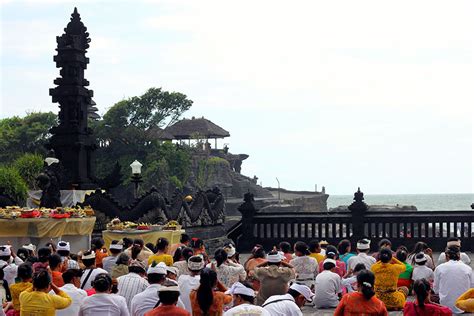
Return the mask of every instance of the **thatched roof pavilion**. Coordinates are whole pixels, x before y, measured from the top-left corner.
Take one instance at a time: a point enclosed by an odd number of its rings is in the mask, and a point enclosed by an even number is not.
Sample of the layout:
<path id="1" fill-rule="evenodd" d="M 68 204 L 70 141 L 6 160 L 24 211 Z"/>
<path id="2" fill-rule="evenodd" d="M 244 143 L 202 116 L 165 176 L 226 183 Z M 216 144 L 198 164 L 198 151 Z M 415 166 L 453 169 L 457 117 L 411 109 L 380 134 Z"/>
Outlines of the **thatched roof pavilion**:
<path id="1" fill-rule="evenodd" d="M 222 138 L 229 137 L 230 133 L 224 129 L 209 120 L 205 119 L 204 117 L 200 118 L 193 117 L 190 119 L 183 119 L 168 127 L 163 130 L 172 135 L 173 135 L 173 139 L 180 140 L 188 139 L 189 140 L 198 138 L 203 139 L 215 139 L 216 144 L 217 146 L 217 139 Z"/>
<path id="2" fill-rule="evenodd" d="M 146 131 L 147 135 L 151 138 L 159 140 L 171 140 L 175 139 L 173 135 L 159 127 L 152 127 Z"/>

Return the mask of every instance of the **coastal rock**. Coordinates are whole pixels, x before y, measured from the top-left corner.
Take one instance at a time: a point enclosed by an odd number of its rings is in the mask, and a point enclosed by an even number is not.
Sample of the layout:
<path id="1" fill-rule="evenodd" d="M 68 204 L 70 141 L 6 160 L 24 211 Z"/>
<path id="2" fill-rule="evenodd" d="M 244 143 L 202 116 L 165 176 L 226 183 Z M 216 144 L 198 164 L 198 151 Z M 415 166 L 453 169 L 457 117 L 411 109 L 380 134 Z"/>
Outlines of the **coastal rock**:
<path id="1" fill-rule="evenodd" d="M 388 212 L 397 211 L 417 211 L 417 207 L 413 205 L 402 205 L 396 204 L 398 205 L 369 205 L 369 207 L 368 212 L 375 211 L 390 211 Z M 329 212 L 334 212 L 349 211 L 347 206 L 344 205 L 333 208 L 329 208 Z"/>

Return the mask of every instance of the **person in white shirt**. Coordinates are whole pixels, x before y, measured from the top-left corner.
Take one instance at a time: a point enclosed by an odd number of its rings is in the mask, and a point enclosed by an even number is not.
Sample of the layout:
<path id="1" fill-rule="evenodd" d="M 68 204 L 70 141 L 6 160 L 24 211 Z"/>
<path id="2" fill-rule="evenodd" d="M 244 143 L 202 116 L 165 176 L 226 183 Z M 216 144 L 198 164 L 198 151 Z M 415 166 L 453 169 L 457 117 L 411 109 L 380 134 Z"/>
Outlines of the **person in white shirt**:
<path id="1" fill-rule="evenodd" d="M 81 270 L 73 269 L 69 269 L 62 274 L 65 285 L 59 289 L 63 291 L 72 299 L 72 304 L 68 307 L 64 309 L 56 311 L 56 316 L 77 316 L 79 312 L 81 304 L 87 296 L 87 293 L 83 290 L 79 289 L 80 283 Z"/>
<path id="2" fill-rule="evenodd" d="M 440 299 L 440 304 L 449 307 L 453 313 L 463 313 L 463 311 L 455 307 L 455 302 L 459 296 L 472 287 L 474 287 L 474 278 L 472 268 L 460 261 L 460 248 L 456 246 L 449 246 L 446 251 L 446 257 L 448 258 L 448 262 L 442 264 L 436 267 L 435 271 L 434 284 L 433 288 L 434 292 L 438 294 Z"/>
<path id="3" fill-rule="evenodd" d="M 429 257 L 425 254 L 425 253 L 421 252 L 417 254 L 416 254 L 414 258 L 415 266 L 413 270 L 412 276 L 412 280 L 414 281 L 422 279 L 424 279 L 430 282 L 434 282 L 434 273 L 432 269 L 431 269 L 426 265 Z"/>
<path id="4" fill-rule="evenodd" d="M 147 271 L 147 275 L 148 281 L 150 285 L 141 293 L 134 296 L 131 302 L 131 316 L 143 316 L 147 312 L 155 308 L 159 303 L 158 292 L 164 282 L 167 280 L 166 275 L 167 271 L 166 268 L 167 266 L 163 261 L 158 264 L 153 264 L 149 267 Z M 185 307 L 180 298 L 178 298 L 177 306 L 183 308 Z"/>
<path id="5" fill-rule="evenodd" d="M 246 274 L 244 267 L 241 265 L 228 260 L 228 253 L 222 248 L 220 248 L 215 251 L 214 258 L 215 261 L 207 265 L 207 267 L 213 269 L 217 274 L 218 279 L 224 286 L 228 288 L 232 286 L 236 282 L 245 280 Z"/>
<path id="6" fill-rule="evenodd" d="M 341 281 L 341 286 L 345 288 L 346 288 L 347 292 L 350 293 L 357 291 L 357 276 L 362 270 L 366 270 L 366 266 L 362 263 L 360 263 L 355 266 L 354 270 L 352 270 L 350 277 L 349 274 L 344 278 Z"/>
<path id="7" fill-rule="evenodd" d="M 106 273 L 108 272 L 101 268 L 96 268 L 95 263 L 95 252 L 90 250 L 83 252 L 81 259 L 82 257 L 82 262 L 86 268 L 83 272 L 83 274 L 81 278 L 81 284 L 80 288 L 84 290 L 88 290 L 92 288 L 92 282 L 98 274 L 104 274 L 102 273 L 108 274 Z"/>
<path id="8" fill-rule="evenodd" d="M 67 266 L 66 269 L 75 269 L 80 270 L 80 266 L 79 266 L 78 262 L 70 258 L 70 243 L 65 241 L 59 241 L 56 248 L 57 249 L 56 251 L 59 256 L 61 256 L 62 262 L 67 262 Z"/>
<path id="9" fill-rule="evenodd" d="M 115 240 L 114 239 L 109 247 L 109 251 L 111 255 L 104 258 L 103 257 L 102 263 L 104 271 L 105 269 L 110 275 L 112 271 L 112 269 L 116 264 L 117 259 L 120 254 L 121 254 L 123 249 L 123 245 L 118 242 L 120 241 Z"/>
<path id="10" fill-rule="evenodd" d="M 192 308 L 190 299 L 190 295 L 191 291 L 198 288 L 200 284 L 200 274 L 201 270 L 205 267 L 205 263 L 202 256 L 193 256 L 188 259 L 188 268 L 191 274 L 189 275 L 180 275 L 178 279 L 178 284 L 181 298 L 186 310 L 190 313 L 192 313 Z"/>
<path id="11" fill-rule="evenodd" d="M 130 312 L 131 308 L 131 303 L 134 296 L 145 291 L 149 284 L 145 278 L 146 274 L 145 266 L 146 268 L 146 262 L 138 260 L 133 260 L 129 266 L 129 273 L 117 278 L 117 284 L 118 292 L 117 294 L 125 298 Z"/>
<path id="12" fill-rule="evenodd" d="M 271 316 L 270 313 L 263 308 L 259 306 L 254 305 L 255 296 L 255 292 L 249 283 L 245 283 L 235 282 L 230 289 L 225 292 L 225 294 L 229 294 L 233 296 L 233 307 L 224 313 L 224 316 L 243 316 L 247 315 L 258 316 Z"/>
<path id="13" fill-rule="evenodd" d="M 454 246 L 458 246 L 461 250 L 461 241 L 459 238 L 455 237 L 450 237 L 447 242 L 447 247 Z M 463 252 L 460 252 L 460 260 L 467 265 L 470 265 L 471 261 L 470 256 Z M 447 258 L 445 253 L 440 253 L 439 257 L 438 258 L 438 265 L 439 265 L 446 262 Z"/>
<path id="14" fill-rule="evenodd" d="M 338 274 L 334 272 L 336 268 L 336 260 L 328 258 L 324 260 L 323 265 L 323 271 L 317 275 L 315 282 L 315 294 L 313 302 L 316 308 L 335 308 L 339 303 L 339 296 L 342 291 L 341 278 Z"/>
<path id="15" fill-rule="evenodd" d="M 309 256 L 310 252 L 308 247 L 306 243 L 299 241 L 294 244 L 294 252 L 296 257 L 288 262 L 293 266 L 295 270 L 296 274 L 296 283 L 306 285 L 310 287 L 314 285 L 315 278 L 319 271 L 319 266 L 317 260 Z"/>
<path id="16" fill-rule="evenodd" d="M 130 316 L 126 303 L 125 298 L 116 294 L 111 294 L 112 284 L 112 279 L 108 274 L 104 273 L 96 276 L 93 282 L 96 294 L 85 298 L 80 307 L 78 316 Z"/>
<path id="17" fill-rule="evenodd" d="M 4 275 L 4 280 L 8 282 L 9 286 L 15 283 L 15 279 L 17 275 L 18 266 L 23 263 L 23 260 L 17 256 L 15 254 L 12 250 L 10 245 L 4 245 L 0 247 L 0 268 L 3 269 Z M 13 262 L 11 261 L 13 257 Z"/>
<path id="18" fill-rule="evenodd" d="M 262 307 L 273 316 L 303 316 L 301 309 L 304 306 L 305 302 L 311 302 L 313 298 L 314 294 L 309 287 L 294 283 L 289 289 L 287 294 L 281 295 L 275 295 L 268 298 L 264 303 Z"/>
<path id="19" fill-rule="evenodd" d="M 370 251 L 370 240 L 366 239 L 362 239 L 357 242 L 357 252 L 358 252 L 357 256 L 352 256 L 354 257 L 349 258 L 348 263 L 348 268 L 347 266 L 348 271 L 353 270 L 358 263 L 362 263 L 365 265 L 366 269 L 370 270 L 371 266 L 376 262 L 375 258 L 371 256 L 368 256 L 368 252 Z"/>

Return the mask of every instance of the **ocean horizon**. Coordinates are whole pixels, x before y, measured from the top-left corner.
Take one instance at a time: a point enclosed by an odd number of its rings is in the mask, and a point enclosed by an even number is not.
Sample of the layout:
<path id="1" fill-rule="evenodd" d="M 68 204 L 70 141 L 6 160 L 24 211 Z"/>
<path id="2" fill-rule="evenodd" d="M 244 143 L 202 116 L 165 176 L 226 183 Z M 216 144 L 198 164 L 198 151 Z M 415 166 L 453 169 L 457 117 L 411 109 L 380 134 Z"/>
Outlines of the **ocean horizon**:
<path id="1" fill-rule="evenodd" d="M 471 210 L 471 204 L 474 203 L 474 193 L 463 193 L 461 194 L 371 194 L 364 194 L 365 202 L 369 205 L 415 205 L 419 211 L 444 210 Z M 327 202 L 328 208 L 333 208 L 342 205 L 348 205 L 352 203 L 353 199 L 353 195 L 330 195 Z"/>

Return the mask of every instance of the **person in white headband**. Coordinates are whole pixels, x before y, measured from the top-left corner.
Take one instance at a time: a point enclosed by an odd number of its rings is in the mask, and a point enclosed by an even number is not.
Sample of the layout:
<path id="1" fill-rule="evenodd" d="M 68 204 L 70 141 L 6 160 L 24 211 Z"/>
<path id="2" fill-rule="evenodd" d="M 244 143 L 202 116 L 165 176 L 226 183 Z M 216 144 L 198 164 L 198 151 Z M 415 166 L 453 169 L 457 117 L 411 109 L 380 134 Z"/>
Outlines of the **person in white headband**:
<path id="1" fill-rule="evenodd" d="M 357 256 L 353 256 L 347 260 L 347 271 L 354 270 L 355 266 L 360 263 L 364 264 L 367 270 L 370 270 L 371 266 L 377 261 L 374 257 L 368 255 L 368 254 L 370 250 L 370 244 L 371 244 L 370 240 L 366 239 L 362 239 L 357 242 Z"/>
<path id="2" fill-rule="evenodd" d="M 181 295 L 181 299 L 184 304 L 186 310 L 190 313 L 192 313 L 192 308 L 191 304 L 190 295 L 191 291 L 198 288 L 200 284 L 200 274 L 201 270 L 205 267 L 205 263 L 203 257 L 199 255 L 189 257 L 187 264 L 190 271 L 190 275 L 180 275 L 178 279 L 178 284 Z"/>
<path id="3" fill-rule="evenodd" d="M 434 280 L 434 273 L 432 269 L 427 266 L 427 264 L 429 256 L 422 252 L 417 253 L 414 258 L 415 264 L 413 270 L 411 279 L 414 281 L 421 279 L 425 279 L 429 281 L 429 282 L 433 282 Z"/>
<path id="4" fill-rule="evenodd" d="M 449 237 L 447 243 L 447 248 L 451 246 L 453 246 L 458 247 L 461 251 L 461 241 L 459 238 L 455 237 Z M 470 266 L 471 260 L 469 256 L 469 255 L 464 252 L 460 252 L 460 258 L 462 262 Z M 448 261 L 447 260 L 445 252 L 441 252 L 438 258 L 438 265 L 439 265 Z"/>
<path id="5" fill-rule="evenodd" d="M 323 261 L 323 270 L 316 276 L 315 283 L 315 294 L 314 303 L 315 307 L 320 308 L 333 308 L 337 306 L 339 302 L 339 296 L 342 291 L 342 286 L 341 277 L 335 272 L 337 263 L 335 259 L 328 258 Z"/>
<path id="6" fill-rule="evenodd" d="M 67 263 L 66 269 L 80 269 L 80 267 L 77 261 L 73 260 L 70 256 L 70 252 L 71 248 L 70 247 L 70 243 L 66 241 L 59 241 L 56 246 L 57 254 L 60 255 L 63 262 Z"/>
<path id="7" fill-rule="evenodd" d="M 258 265 L 254 268 L 254 275 L 260 282 L 261 286 L 257 296 L 257 305 L 261 305 L 268 298 L 273 295 L 283 295 L 287 290 L 288 281 L 295 279 L 295 273 L 292 265 L 283 261 L 282 260 L 282 256 L 276 251 L 270 251 L 267 257 L 267 262 L 264 262 Z"/>
<path id="8" fill-rule="evenodd" d="M 23 263 L 23 260 L 16 255 L 12 250 L 10 245 L 4 245 L 0 247 L 0 269 L 3 269 L 4 275 L 4 280 L 11 284 L 11 285 L 15 283 L 15 279 L 17 275 L 18 266 Z M 13 262 L 11 261 L 13 257 Z"/>
<path id="9" fill-rule="evenodd" d="M 83 273 L 81 277 L 81 289 L 88 290 L 92 288 L 92 281 L 95 280 L 96 276 L 100 274 L 107 274 L 107 271 L 101 268 L 97 268 L 95 265 L 95 252 L 91 250 L 83 252 L 81 258 L 82 258 L 82 262 L 86 268 Z"/>
<path id="10" fill-rule="evenodd" d="M 233 298 L 233 307 L 224 313 L 224 316 L 252 315 L 259 315 L 270 316 L 270 313 L 263 308 L 259 306 L 254 305 L 255 292 L 249 283 L 245 283 L 235 282 L 232 287 L 225 292 L 225 294 L 230 294 Z"/>
<path id="11" fill-rule="evenodd" d="M 307 302 L 311 302 L 314 295 L 310 289 L 310 288 L 305 285 L 298 284 L 294 283 L 288 290 L 286 294 L 280 295 L 274 295 L 269 298 L 263 303 L 262 307 L 271 315 L 302 315 L 301 309 L 305 304 Z"/>
<path id="12" fill-rule="evenodd" d="M 102 263 L 104 271 L 105 269 L 110 275 L 111 273 L 113 268 L 116 264 L 117 259 L 120 254 L 122 253 L 123 249 L 123 244 L 117 240 L 113 240 L 109 247 L 109 251 L 110 255 L 104 258 L 103 257 Z"/>

